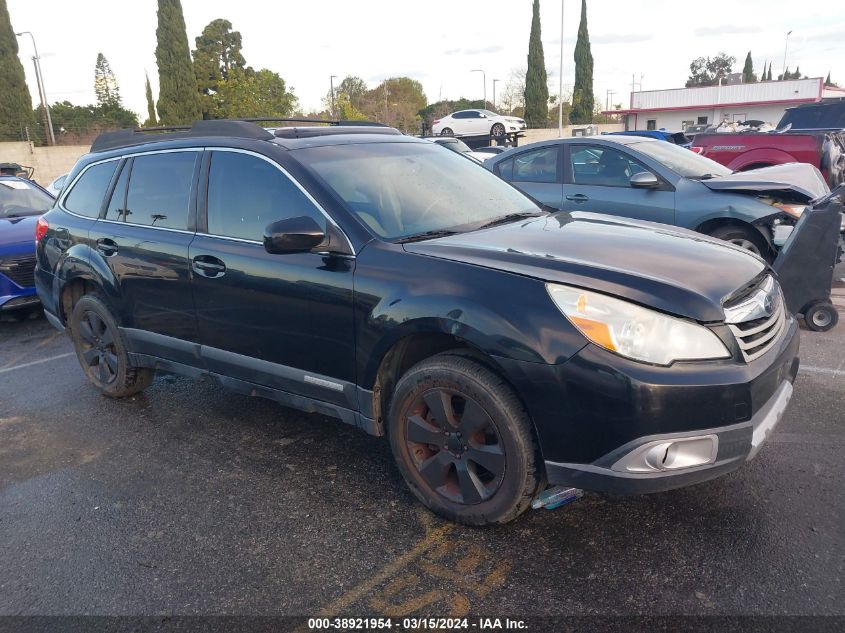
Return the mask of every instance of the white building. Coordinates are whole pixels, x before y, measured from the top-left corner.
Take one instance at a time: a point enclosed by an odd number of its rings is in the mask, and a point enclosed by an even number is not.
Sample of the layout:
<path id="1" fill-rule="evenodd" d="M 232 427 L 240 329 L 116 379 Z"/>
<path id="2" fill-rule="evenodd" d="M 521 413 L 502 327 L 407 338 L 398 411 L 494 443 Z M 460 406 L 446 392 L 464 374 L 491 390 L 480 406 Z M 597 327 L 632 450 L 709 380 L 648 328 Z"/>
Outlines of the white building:
<path id="1" fill-rule="evenodd" d="M 714 86 L 633 92 L 631 96 L 630 108 L 608 112 L 608 114 L 622 114 L 627 130 L 650 130 L 663 128 L 670 131 L 684 130 L 689 125 L 718 123 L 724 120 L 733 121 L 759 120 L 776 125 L 787 108 L 804 103 L 816 102 L 825 97 L 845 97 L 845 90 L 836 88 L 825 88 L 823 78 L 804 79 Z"/>

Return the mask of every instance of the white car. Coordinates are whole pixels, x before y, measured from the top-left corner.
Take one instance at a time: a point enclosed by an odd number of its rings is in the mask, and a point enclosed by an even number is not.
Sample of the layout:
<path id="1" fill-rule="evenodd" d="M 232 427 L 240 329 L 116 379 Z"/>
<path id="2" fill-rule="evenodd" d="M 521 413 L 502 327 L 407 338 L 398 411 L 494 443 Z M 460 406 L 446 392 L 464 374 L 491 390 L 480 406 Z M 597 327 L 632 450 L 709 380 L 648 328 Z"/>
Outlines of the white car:
<path id="1" fill-rule="evenodd" d="M 445 147 L 451 150 L 469 157 L 481 163 L 489 159 L 494 157 L 497 153 L 483 151 L 491 148 L 481 148 L 477 151 L 473 150 L 461 140 L 451 137 L 429 137 L 427 140 Z"/>
<path id="2" fill-rule="evenodd" d="M 495 137 L 502 137 L 507 134 L 522 131 L 526 129 L 525 121 L 521 118 L 500 115 L 488 110 L 479 109 L 477 110 L 466 110 L 455 112 L 433 122 L 432 133 L 439 136 L 480 136 L 491 135 Z"/>
<path id="3" fill-rule="evenodd" d="M 55 197 L 58 197 L 59 193 L 60 193 L 68 174 L 63 174 L 58 177 L 54 180 L 46 187 L 47 191 Z"/>

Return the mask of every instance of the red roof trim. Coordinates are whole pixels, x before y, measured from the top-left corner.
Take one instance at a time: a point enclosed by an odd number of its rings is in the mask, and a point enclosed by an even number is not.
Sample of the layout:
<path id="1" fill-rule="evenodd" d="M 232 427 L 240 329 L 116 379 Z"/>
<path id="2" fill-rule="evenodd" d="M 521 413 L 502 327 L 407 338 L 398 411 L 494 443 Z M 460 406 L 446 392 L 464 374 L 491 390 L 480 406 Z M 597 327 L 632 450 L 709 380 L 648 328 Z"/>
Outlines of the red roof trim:
<path id="1" fill-rule="evenodd" d="M 759 106 L 785 104 L 795 104 L 813 102 L 817 102 L 819 98 L 812 97 L 810 98 L 779 100 L 757 101 L 728 103 L 695 105 L 689 106 L 680 106 L 657 108 L 633 108 L 626 110 L 615 110 L 603 111 L 602 114 L 629 114 L 653 112 L 709 109 L 730 107 Z"/>

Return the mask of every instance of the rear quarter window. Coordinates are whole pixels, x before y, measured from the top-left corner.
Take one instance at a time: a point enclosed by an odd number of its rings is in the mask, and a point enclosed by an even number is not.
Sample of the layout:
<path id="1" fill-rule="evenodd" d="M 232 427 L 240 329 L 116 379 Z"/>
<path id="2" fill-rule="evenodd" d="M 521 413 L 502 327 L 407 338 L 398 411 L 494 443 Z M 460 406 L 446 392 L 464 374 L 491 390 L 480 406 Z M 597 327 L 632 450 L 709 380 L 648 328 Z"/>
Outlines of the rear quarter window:
<path id="1" fill-rule="evenodd" d="M 98 217 L 108 188 L 118 163 L 117 159 L 93 165 L 85 170 L 66 196 L 63 203 L 64 208 L 76 214 L 93 218 Z"/>

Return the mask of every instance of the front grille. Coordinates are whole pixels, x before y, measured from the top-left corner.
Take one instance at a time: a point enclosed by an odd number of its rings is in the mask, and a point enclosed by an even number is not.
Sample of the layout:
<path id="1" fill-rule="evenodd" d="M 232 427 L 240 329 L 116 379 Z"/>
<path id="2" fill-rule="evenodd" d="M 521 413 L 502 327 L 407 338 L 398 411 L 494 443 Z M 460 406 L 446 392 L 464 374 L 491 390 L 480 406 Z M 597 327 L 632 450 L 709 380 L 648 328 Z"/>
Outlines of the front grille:
<path id="1" fill-rule="evenodd" d="M 767 352 L 778 340 L 785 327 L 788 316 L 782 292 L 773 278 L 768 277 L 746 301 L 730 309 L 726 309 L 727 323 L 735 337 L 746 362 L 753 361 Z M 771 297 L 772 306 L 767 315 L 764 306 L 766 297 Z"/>
<path id="2" fill-rule="evenodd" d="M 36 258 L 34 254 L 29 254 L 21 256 L 10 257 L 0 260 L 0 273 L 8 278 L 17 285 L 26 288 L 35 286 L 34 275 L 36 263 Z"/>

